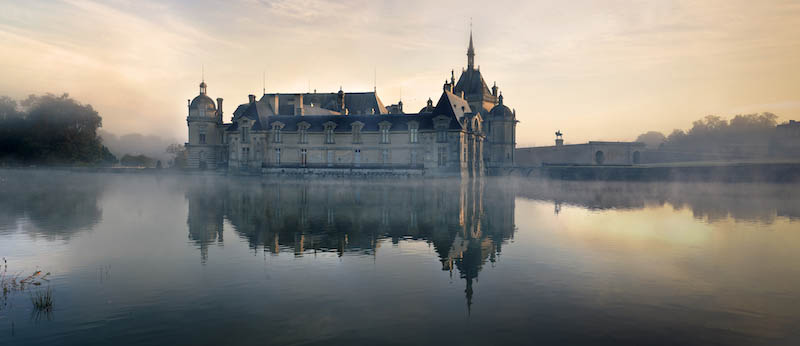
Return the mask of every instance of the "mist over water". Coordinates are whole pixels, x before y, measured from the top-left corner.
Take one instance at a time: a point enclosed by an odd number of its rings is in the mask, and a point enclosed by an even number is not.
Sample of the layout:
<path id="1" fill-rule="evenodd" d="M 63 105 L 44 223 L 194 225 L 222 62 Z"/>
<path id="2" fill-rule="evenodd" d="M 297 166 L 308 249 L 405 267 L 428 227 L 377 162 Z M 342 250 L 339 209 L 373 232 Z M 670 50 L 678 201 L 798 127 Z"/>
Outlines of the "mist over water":
<path id="1" fill-rule="evenodd" d="M 608 183 L 510 179 L 402 181 L 302 181 L 236 177 L 68 173 L 64 171 L 0 170 L 0 255 L 8 260 L 6 272 L 50 271 L 55 303 L 51 316 L 34 316 L 27 293 L 10 295 L 0 311 L 0 344 L 27 345 L 76 344 L 410 344 L 532 344 L 791 344 L 800 340 L 796 327 L 800 306 L 799 231 L 800 185 L 777 184 L 655 183 Z"/>

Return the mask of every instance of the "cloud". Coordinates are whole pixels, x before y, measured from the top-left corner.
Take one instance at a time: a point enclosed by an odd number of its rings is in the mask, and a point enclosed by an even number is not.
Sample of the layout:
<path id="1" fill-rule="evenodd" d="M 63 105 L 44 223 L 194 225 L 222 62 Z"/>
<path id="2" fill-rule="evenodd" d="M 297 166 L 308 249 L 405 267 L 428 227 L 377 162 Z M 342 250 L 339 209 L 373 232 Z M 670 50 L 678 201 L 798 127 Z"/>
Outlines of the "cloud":
<path id="1" fill-rule="evenodd" d="M 631 139 L 643 131 L 682 128 L 700 116 L 755 105 L 800 101 L 800 72 L 795 66 L 800 57 L 800 4 L 792 1 L 751 2 L 747 1 L 577 1 L 554 3 L 547 1 L 497 1 L 489 5 L 480 1 L 400 1 L 246 0 L 221 3 L 210 1 L 118 1 L 63 0 L 0 3 L 0 67 L 0 94 L 22 97 L 29 93 L 68 92 L 83 102 L 91 103 L 103 114 L 105 128 L 117 133 L 153 133 L 165 137 L 185 136 L 185 100 L 196 95 L 201 66 L 205 66 L 209 92 L 215 97 L 224 97 L 229 108 L 246 99 L 246 95 L 262 89 L 262 72 L 267 72 L 268 89 L 280 92 L 338 89 L 340 84 L 350 91 L 372 89 L 373 71 L 378 70 L 378 90 L 386 103 L 395 102 L 402 94 L 408 109 L 420 109 L 429 96 L 435 100 L 450 70 L 464 67 L 469 17 L 474 19 L 477 60 L 488 83 L 496 80 L 520 118 L 519 143 L 550 143 L 552 130 L 563 129 L 573 142 L 604 139 Z M 800 117 L 800 109 L 787 107 L 781 118 Z"/>

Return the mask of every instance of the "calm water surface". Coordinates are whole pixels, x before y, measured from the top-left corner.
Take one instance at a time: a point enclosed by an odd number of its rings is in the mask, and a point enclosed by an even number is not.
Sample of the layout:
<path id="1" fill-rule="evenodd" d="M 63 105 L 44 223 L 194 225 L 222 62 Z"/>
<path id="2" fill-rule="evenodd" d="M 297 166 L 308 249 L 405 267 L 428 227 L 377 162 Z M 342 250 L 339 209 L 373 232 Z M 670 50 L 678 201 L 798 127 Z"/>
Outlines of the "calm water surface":
<path id="1" fill-rule="evenodd" d="M 800 185 L 599 183 L 496 180 L 477 182 L 340 181 L 330 182 L 279 181 L 245 178 L 86 174 L 61 172 L 0 170 L 0 255 L 7 259 L 5 275 L 50 272 L 49 280 L 24 292 L 10 292 L 0 303 L 0 345 L 290 344 L 295 345 L 370 344 L 595 344 L 797 345 L 800 335 Z M 49 314 L 32 311 L 31 293 L 49 287 L 54 292 L 54 309 Z"/>

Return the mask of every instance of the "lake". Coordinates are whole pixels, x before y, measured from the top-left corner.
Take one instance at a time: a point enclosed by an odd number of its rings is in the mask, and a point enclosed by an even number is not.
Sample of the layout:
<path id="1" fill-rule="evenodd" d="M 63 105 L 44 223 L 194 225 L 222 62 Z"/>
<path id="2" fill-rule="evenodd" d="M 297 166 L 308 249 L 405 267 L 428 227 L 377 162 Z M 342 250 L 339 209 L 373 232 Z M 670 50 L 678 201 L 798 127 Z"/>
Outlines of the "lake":
<path id="1" fill-rule="evenodd" d="M 0 170 L 0 253 L 4 278 L 23 278 L 41 270 L 24 289 L 9 289 L 0 302 L 0 345 L 138 345 L 167 344 L 217 345 L 456 344 L 472 345 L 537 344 L 791 345 L 800 343 L 800 185 L 762 184 L 571 182 L 541 180 L 489 179 L 477 181 L 439 180 L 300 181 L 244 177 L 79 173 L 64 171 Z M 53 309 L 36 310 L 30 298 L 46 290 L 52 291 Z"/>

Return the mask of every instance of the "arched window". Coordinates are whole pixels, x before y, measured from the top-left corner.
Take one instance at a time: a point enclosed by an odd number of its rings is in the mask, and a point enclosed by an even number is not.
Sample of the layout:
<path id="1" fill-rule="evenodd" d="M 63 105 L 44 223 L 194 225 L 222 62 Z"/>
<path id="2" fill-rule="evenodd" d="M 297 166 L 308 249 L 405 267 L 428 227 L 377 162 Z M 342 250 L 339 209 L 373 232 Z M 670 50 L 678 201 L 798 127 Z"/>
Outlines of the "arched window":
<path id="1" fill-rule="evenodd" d="M 599 165 L 601 165 L 604 163 L 605 159 L 605 157 L 603 151 L 597 151 L 595 154 L 595 163 Z"/>

